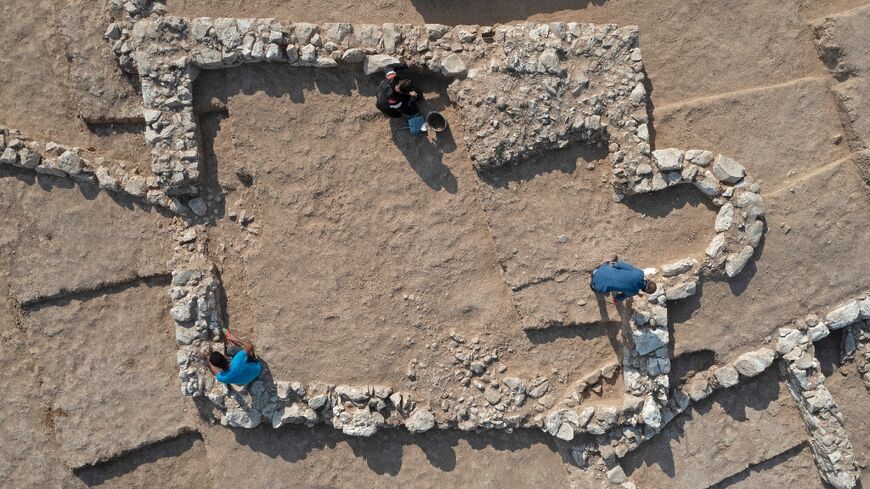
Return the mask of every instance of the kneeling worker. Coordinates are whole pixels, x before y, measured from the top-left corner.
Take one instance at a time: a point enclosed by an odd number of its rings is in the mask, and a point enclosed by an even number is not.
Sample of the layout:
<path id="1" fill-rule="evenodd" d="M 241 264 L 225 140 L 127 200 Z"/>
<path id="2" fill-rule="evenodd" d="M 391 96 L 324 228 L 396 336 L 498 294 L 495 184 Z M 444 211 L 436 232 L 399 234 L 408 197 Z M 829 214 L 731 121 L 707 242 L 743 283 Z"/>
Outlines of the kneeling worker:
<path id="1" fill-rule="evenodd" d="M 231 343 L 230 350 L 235 350 L 230 362 L 221 352 L 212 352 L 208 358 L 209 369 L 215 374 L 217 380 L 226 384 L 247 385 L 257 378 L 261 372 L 262 366 L 260 362 L 256 357 L 253 344 L 249 341 L 237 337 L 227 330 L 226 335 L 227 342 Z"/>
<path id="2" fill-rule="evenodd" d="M 652 295 L 657 289 L 655 282 L 645 279 L 643 271 L 626 262 L 618 261 L 617 255 L 613 255 L 612 259 L 604 262 L 592 272 L 591 289 L 596 292 L 604 294 L 614 292 L 613 304 L 635 295 L 642 291 Z"/>
<path id="3" fill-rule="evenodd" d="M 399 72 L 408 68 L 408 64 L 393 64 L 386 67 L 386 77 L 381 83 L 378 90 L 376 105 L 379 110 L 389 117 L 412 117 L 420 114 L 417 102 L 424 100 L 422 94 L 415 88 L 411 80 L 404 77 Z"/>

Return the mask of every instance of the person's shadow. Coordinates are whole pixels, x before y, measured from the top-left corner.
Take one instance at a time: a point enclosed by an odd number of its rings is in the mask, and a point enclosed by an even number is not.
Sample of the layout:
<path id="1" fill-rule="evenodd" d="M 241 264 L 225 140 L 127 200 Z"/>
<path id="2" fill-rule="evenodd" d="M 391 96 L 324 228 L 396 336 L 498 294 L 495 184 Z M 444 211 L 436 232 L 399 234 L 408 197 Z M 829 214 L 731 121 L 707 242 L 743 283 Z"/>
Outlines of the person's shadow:
<path id="1" fill-rule="evenodd" d="M 408 127 L 407 118 L 391 118 L 390 123 L 393 142 L 402 153 L 411 167 L 426 185 L 433 190 L 445 190 L 452 194 L 458 192 L 458 183 L 450 168 L 443 164 L 443 152 L 438 146 L 430 141 L 423 135 L 411 135 Z"/>

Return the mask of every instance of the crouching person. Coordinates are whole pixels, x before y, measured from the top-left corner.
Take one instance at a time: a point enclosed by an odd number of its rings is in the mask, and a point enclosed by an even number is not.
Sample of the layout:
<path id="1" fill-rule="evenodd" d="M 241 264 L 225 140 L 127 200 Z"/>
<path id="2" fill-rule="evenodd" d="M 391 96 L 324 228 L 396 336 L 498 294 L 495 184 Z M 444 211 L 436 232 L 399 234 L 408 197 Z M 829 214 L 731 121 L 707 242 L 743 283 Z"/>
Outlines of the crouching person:
<path id="1" fill-rule="evenodd" d="M 211 353 L 208 358 L 209 369 L 214 373 L 217 380 L 226 384 L 247 385 L 256 379 L 260 374 L 262 370 L 261 362 L 256 357 L 253 344 L 249 341 L 237 337 L 227 330 L 226 339 L 229 344 L 227 351 L 231 355 L 231 360 L 221 353 L 216 351 Z"/>

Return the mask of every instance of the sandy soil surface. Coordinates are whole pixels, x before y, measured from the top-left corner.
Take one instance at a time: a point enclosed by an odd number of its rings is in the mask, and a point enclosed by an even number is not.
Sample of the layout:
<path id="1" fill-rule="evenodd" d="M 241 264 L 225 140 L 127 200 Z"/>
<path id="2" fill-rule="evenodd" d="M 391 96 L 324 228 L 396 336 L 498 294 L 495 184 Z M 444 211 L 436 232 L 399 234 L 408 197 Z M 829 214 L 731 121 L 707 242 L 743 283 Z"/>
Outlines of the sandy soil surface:
<path id="1" fill-rule="evenodd" d="M 264 488 L 284 488 L 289 481 L 300 487 L 312 488 L 387 487 L 477 487 L 481 488 L 522 487 L 544 484 L 554 487 L 568 487 L 568 475 L 561 456 L 550 438 L 538 432 L 516 432 L 512 434 L 478 434 L 464 435 L 446 432 L 433 432 L 417 437 L 404 433 L 387 433 L 374 439 L 362 440 L 336 435 L 334 430 L 294 428 L 277 430 L 261 429 L 237 432 L 218 427 L 205 430 L 209 464 L 213 467 L 221 467 L 222 481 L 228 484 L 248 484 Z"/>
<path id="2" fill-rule="evenodd" d="M 661 435 L 627 456 L 621 464 L 632 480 L 644 481 L 651 487 L 708 487 L 753 465 L 762 462 L 803 443 L 806 435 L 796 407 L 784 384 L 778 383 L 776 368 L 771 368 L 761 376 L 731 389 L 719 392 L 695 406 L 669 424 Z M 709 460 L 716 460 L 717 464 L 710 464 Z"/>
<path id="3" fill-rule="evenodd" d="M 231 327 L 254 339 L 275 378 L 389 384 L 430 397 L 480 394 L 454 380 L 452 330 L 498 354 L 499 376 L 547 377 L 554 392 L 619 357 L 618 312 L 589 295 L 585 273 L 613 251 L 641 266 L 655 266 L 700 250 L 712 235 L 713 212 L 693 189 L 611 202 L 607 159 L 585 148 L 568 148 L 499 172 L 479 176 L 470 167 L 455 109 L 446 104 L 444 80 L 421 80 L 430 107 L 445 112 L 453 132 L 422 144 L 380 117 L 372 103 L 377 80 L 355 72 L 251 66 L 199 75 L 194 96 L 205 157 L 205 192 L 216 212 L 208 229 L 208 252 L 221 269 Z M 168 216 L 146 207 L 58 179 L 0 168 L 0 361 L 9 368 L 0 383 L 0 485 L 19 488 L 164 487 L 482 487 L 601 487 L 599 480 L 577 478 L 565 445 L 538 431 L 503 434 L 387 432 L 370 439 L 349 439 L 327 428 L 238 431 L 208 424 L 179 392 L 166 286 L 174 246 Z M 278 17 L 281 21 L 478 24 L 527 20 L 637 24 L 649 83 L 654 147 L 706 148 L 736 158 L 761 180 L 768 209 L 764 242 L 743 273 L 730 282 L 702 282 L 699 294 L 672 307 L 674 381 L 760 346 L 775 329 L 870 289 L 866 133 L 867 39 L 855 10 L 867 0 L 710 2 L 665 0 L 436 2 L 431 0 L 338 1 L 172 0 L 168 11 L 181 16 Z M 0 123 L 33 138 L 81 147 L 87 157 L 103 156 L 147 175 L 150 171 L 137 83 L 119 71 L 102 36 L 107 20 L 103 1 L 0 2 Z M 775 365 L 761 376 L 701 402 L 620 462 L 630 480 L 642 488 L 823 487 L 807 447 L 807 434 Z M 830 390 L 840 407 L 866 481 L 870 434 L 865 417 L 870 401 L 852 362 L 840 363 L 836 334 L 817 347 Z M 830 14 L 845 19 L 834 32 L 855 72 L 845 81 L 833 78 L 813 43 L 813 24 Z M 621 378 L 592 401 L 621 403 Z M 245 215 L 254 219 L 244 230 L 237 222 Z"/>

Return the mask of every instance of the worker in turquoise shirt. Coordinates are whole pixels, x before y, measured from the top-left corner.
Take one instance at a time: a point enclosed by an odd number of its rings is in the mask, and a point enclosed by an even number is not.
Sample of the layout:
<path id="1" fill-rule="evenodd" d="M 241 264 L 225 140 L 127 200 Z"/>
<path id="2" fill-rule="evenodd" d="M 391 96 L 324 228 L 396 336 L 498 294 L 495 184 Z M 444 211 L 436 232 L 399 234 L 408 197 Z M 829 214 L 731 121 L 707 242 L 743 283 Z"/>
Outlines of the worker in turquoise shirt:
<path id="1" fill-rule="evenodd" d="M 236 337 L 227 329 L 226 334 L 226 341 L 231 344 L 229 352 L 235 351 L 230 362 L 224 354 L 217 352 L 212 352 L 208 359 L 209 368 L 214 373 L 217 380 L 226 384 L 243 385 L 249 384 L 259 376 L 262 370 L 261 362 L 256 357 L 253 344 L 249 341 Z"/>
<path id="2" fill-rule="evenodd" d="M 655 282 L 645 279 L 643 271 L 626 262 L 619 261 L 617 256 L 613 255 L 611 259 L 603 263 L 592 272 L 591 288 L 594 292 L 605 294 L 614 292 L 613 302 L 615 303 L 636 295 L 641 291 L 651 294 L 657 289 Z"/>

